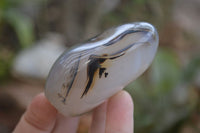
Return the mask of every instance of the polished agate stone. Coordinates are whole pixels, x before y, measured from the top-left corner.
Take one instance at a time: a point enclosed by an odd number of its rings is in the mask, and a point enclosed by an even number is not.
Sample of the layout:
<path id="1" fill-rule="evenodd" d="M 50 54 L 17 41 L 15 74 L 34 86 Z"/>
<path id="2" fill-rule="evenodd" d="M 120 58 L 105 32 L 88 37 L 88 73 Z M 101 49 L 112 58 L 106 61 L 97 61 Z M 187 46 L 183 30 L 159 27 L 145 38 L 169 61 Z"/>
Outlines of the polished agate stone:
<path id="1" fill-rule="evenodd" d="M 51 104 L 55 106 L 59 112 L 66 116 L 74 116 L 82 114 L 89 111 L 100 104 L 113 95 L 117 92 L 121 90 L 127 85 L 141 75 L 150 65 L 156 53 L 158 45 L 158 35 L 156 30 L 151 24 L 143 22 L 139 22 L 135 23 L 131 23 L 112 28 L 93 38 L 83 43 L 77 47 L 63 53 L 57 60 L 54 64 L 50 72 L 46 82 L 45 93 L 46 96 L 51 103 Z"/>

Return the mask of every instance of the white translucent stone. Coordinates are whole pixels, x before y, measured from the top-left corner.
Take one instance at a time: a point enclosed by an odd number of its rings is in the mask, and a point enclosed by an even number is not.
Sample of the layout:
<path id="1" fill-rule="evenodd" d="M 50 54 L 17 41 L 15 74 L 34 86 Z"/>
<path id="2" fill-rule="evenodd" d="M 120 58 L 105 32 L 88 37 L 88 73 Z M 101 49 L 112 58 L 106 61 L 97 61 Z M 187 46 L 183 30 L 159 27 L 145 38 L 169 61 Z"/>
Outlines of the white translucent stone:
<path id="1" fill-rule="evenodd" d="M 57 109 L 61 113 L 66 116 L 74 116 L 82 114 L 89 111 L 100 104 L 120 90 L 121 90 L 132 81 L 138 77 L 148 68 L 152 61 L 154 57 L 157 50 L 158 44 L 158 35 L 156 29 L 150 24 L 143 22 L 134 23 L 126 24 L 110 29 L 104 32 L 98 36 L 93 38 L 79 46 L 69 51 L 64 52 L 57 60 L 53 66 L 50 72 L 46 82 L 45 94 L 48 99 Z"/>

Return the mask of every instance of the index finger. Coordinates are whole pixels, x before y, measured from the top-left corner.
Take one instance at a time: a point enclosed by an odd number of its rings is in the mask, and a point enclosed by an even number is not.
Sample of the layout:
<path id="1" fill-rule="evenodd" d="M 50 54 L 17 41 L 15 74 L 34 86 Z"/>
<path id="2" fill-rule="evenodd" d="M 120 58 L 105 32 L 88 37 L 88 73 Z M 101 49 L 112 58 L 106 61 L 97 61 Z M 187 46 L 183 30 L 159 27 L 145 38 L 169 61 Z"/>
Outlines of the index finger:
<path id="1" fill-rule="evenodd" d="M 53 128 L 55 124 L 57 114 L 57 110 L 50 104 L 42 92 L 41 94 L 37 95 L 32 101 L 32 102 L 22 117 L 20 121 L 16 127 L 13 133 L 50 133 Z"/>

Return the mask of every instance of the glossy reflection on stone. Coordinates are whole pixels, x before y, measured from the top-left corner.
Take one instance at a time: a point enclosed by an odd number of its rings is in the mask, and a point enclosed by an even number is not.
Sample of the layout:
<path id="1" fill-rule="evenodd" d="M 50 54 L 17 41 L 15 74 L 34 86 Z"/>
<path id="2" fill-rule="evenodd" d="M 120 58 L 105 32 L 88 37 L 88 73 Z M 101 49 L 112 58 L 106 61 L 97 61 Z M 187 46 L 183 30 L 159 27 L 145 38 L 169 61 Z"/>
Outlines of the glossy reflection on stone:
<path id="1" fill-rule="evenodd" d="M 57 108 L 59 112 L 66 116 L 73 116 L 82 114 L 92 109 L 97 106 L 103 102 L 108 98 L 117 92 L 122 89 L 132 81 L 142 74 L 150 65 L 155 55 L 158 45 L 158 35 L 156 29 L 151 25 L 147 23 L 143 22 L 125 24 L 108 30 L 77 47 L 69 51 L 64 52 L 57 60 L 53 66 L 51 70 L 47 79 L 45 91 L 46 96 L 53 105 Z"/>

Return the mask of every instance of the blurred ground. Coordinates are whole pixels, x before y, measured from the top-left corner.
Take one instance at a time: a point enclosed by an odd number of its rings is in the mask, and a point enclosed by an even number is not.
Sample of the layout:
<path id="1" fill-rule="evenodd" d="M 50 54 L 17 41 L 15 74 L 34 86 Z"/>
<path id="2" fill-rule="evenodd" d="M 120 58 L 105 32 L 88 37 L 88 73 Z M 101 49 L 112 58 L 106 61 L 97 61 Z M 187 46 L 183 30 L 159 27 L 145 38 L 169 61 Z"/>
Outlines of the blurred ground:
<path id="1" fill-rule="evenodd" d="M 200 43 L 200 28 L 199 24 L 200 20 L 200 0 L 170 0 L 166 1 L 162 0 L 87 0 L 83 1 L 79 0 L 64 0 L 60 1 L 52 0 L 32 0 L 28 1 L 24 0 L 1 0 L 0 3 L 0 132 L 4 133 L 8 133 L 12 131 L 25 109 L 33 97 L 44 90 L 45 78 L 52 64 L 62 51 L 99 33 L 110 27 L 130 22 L 141 21 L 146 21 L 152 23 L 158 30 L 160 38 L 160 45 L 155 60 L 149 69 L 137 80 L 126 87 L 126 89 L 133 97 L 135 109 L 135 133 L 200 133 L 200 127 Z M 91 114 L 83 115 L 79 128 L 79 133 L 87 133 L 91 120 Z M 17 61 L 22 54 L 25 61 L 22 63 Z"/>

